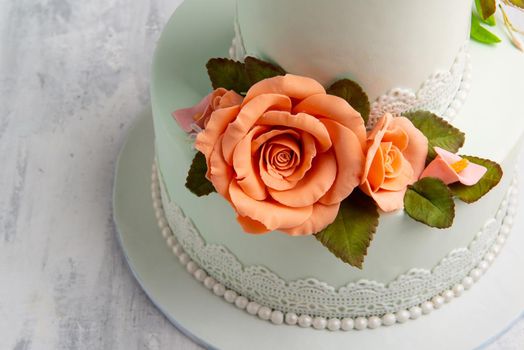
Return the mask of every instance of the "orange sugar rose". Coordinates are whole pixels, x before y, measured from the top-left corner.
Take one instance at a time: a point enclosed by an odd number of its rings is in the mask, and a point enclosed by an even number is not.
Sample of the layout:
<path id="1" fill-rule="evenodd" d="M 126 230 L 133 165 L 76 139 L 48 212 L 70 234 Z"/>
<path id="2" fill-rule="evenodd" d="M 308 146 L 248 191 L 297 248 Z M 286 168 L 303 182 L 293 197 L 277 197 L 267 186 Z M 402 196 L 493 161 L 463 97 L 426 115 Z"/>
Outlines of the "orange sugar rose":
<path id="1" fill-rule="evenodd" d="M 368 195 L 372 197 L 383 211 L 388 212 L 403 209 L 403 199 L 408 186 L 416 182 L 424 169 L 428 150 L 428 140 L 407 118 L 403 117 L 394 118 L 388 113 L 379 120 L 368 136 L 366 158 L 364 172 L 360 188 Z"/>
<path id="2" fill-rule="evenodd" d="M 229 201 L 238 214 L 238 220 L 246 232 L 261 233 L 279 230 L 291 235 L 307 235 L 317 233 L 334 221 L 342 201 L 360 184 L 364 160 L 363 148 L 366 144 L 366 133 L 362 117 L 344 99 L 326 94 L 325 89 L 313 79 L 291 75 L 287 75 L 264 80 L 254 85 L 249 91 L 241 104 L 215 110 L 211 115 L 204 130 L 198 134 L 195 147 L 205 155 L 208 167 L 207 176 L 219 193 Z"/>

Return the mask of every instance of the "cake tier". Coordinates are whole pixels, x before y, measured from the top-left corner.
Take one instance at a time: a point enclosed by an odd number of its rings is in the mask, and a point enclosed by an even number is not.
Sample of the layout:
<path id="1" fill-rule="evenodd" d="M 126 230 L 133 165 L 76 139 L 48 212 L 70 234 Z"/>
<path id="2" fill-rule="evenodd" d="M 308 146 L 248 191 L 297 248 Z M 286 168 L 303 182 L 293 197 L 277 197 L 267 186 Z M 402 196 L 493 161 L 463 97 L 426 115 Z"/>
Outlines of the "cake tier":
<path id="1" fill-rule="evenodd" d="M 170 112 L 195 103 L 211 90 L 203 66 L 210 57 L 224 57 L 233 33 L 234 0 L 226 0 L 205 4 L 214 16 L 190 29 L 177 25 L 176 16 L 199 16 L 198 10 L 204 8 L 203 0 L 192 0 L 191 4 L 184 3 L 169 23 L 159 43 L 153 74 L 152 101 L 155 124 L 156 144 L 158 164 L 165 189 L 164 200 L 176 203 L 191 220 L 195 236 L 203 239 L 192 250 L 187 240 L 180 239 L 192 259 L 201 263 L 202 259 L 227 266 L 228 262 L 220 257 L 221 252 L 236 258 L 228 263 L 232 267 L 238 259 L 242 271 L 247 271 L 249 266 L 264 267 L 278 275 L 283 287 L 291 281 L 313 279 L 315 286 L 323 285 L 332 291 L 365 278 L 381 286 L 395 280 L 399 275 L 418 269 L 428 273 L 451 252 L 468 247 L 480 230 L 491 231 L 500 224 L 495 218 L 509 184 L 524 126 L 524 106 L 515 104 L 524 86 L 524 82 L 513 79 L 518 74 L 524 74 L 521 54 L 507 43 L 494 48 L 472 44 L 472 58 L 477 74 L 473 76 L 472 93 L 460 116 L 455 119 L 454 124 L 469 135 L 463 153 L 479 155 L 500 162 L 506 173 L 502 183 L 485 198 L 472 205 L 457 204 L 457 212 L 454 226 L 446 230 L 431 229 L 413 221 L 402 212 L 382 216 L 380 225 L 368 253 L 363 270 L 358 270 L 338 260 L 312 237 L 292 237 L 276 232 L 263 236 L 252 236 L 244 233 L 235 220 L 235 214 L 227 202 L 217 195 L 199 199 L 184 187 L 187 171 L 194 155 L 191 142 L 172 119 Z M 239 276 L 226 275 L 219 269 L 210 269 L 208 273 L 228 286 Z M 205 244 L 212 246 L 216 254 L 215 262 L 206 255 L 197 249 Z M 270 289 L 240 291 L 255 300 Z M 444 280 L 439 282 L 443 288 L 448 288 L 456 280 Z M 259 285 L 263 285 L 264 276 L 259 274 Z M 473 256 L 464 264 L 474 264 Z M 452 275 L 456 279 L 463 278 L 458 274 Z M 181 234 L 173 227 L 176 235 Z M 497 69 L 490 69 L 495 64 Z"/>
<path id="2" fill-rule="evenodd" d="M 397 86 L 415 89 L 432 73 L 441 69 L 448 70 L 460 49 L 469 37 L 471 0 L 453 0 L 431 1 L 409 0 L 386 1 L 380 0 L 330 0 L 326 1 L 310 0 L 292 1 L 270 0 L 240 0 L 237 5 L 239 28 L 246 53 L 277 62 L 288 72 L 315 78 L 325 85 L 332 83 L 338 78 L 351 77 L 358 81 L 373 99 Z"/>
<path id="3" fill-rule="evenodd" d="M 374 103 L 371 113 L 371 123 L 386 111 L 397 114 L 410 109 L 431 110 L 445 117 L 453 118 L 456 112 L 452 105 L 460 94 L 460 86 L 464 76 L 467 57 L 464 46 L 469 40 L 469 34 L 472 0 L 419 1 L 413 0 L 384 1 L 380 0 L 337 0 L 321 1 L 315 0 L 293 1 L 267 0 L 240 0 L 237 5 L 237 35 L 232 52 L 237 60 L 249 55 L 275 62 L 291 73 L 312 77 L 327 86 L 340 78 L 351 78 L 361 85 Z"/>

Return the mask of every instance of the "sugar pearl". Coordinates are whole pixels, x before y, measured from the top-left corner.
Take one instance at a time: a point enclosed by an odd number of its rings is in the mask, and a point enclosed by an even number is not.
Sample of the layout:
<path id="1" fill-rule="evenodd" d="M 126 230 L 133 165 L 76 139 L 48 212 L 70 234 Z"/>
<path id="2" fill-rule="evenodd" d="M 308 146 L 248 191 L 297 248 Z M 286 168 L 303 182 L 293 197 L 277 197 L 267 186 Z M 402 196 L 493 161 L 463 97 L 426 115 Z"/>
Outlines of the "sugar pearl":
<path id="1" fill-rule="evenodd" d="M 190 261 L 190 257 L 185 253 L 182 253 L 179 257 L 179 261 L 184 265 L 185 265 Z"/>
<path id="2" fill-rule="evenodd" d="M 339 319 L 335 318 L 332 318 L 328 320 L 327 324 L 327 328 L 331 331 L 336 331 L 340 329 L 341 327 L 341 322 Z"/>
<path id="3" fill-rule="evenodd" d="M 315 329 L 320 330 L 325 329 L 327 325 L 327 321 L 325 318 L 321 317 L 315 317 L 313 320 L 312 324 Z"/>
<path id="4" fill-rule="evenodd" d="M 394 314 L 390 313 L 386 314 L 382 317 L 382 324 L 385 326 L 390 326 L 396 323 L 396 317 Z"/>
<path id="5" fill-rule="evenodd" d="M 199 269 L 199 266 L 193 261 L 189 261 L 186 266 L 186 270 L 190 273 L 192 274 L 197 270 Z"/>
<path id="6" fill-rule="evenodd" d="M 252 315 L 256 315 L 258 312 L 260 308 L 260 306 L 258 303 L 254 302 L 249 302 L 246 308 L 247 312 Z"/>
<path id="7" fill-rule="evenodd" d="M 497 237 L 496 242 L 497 244 L 502 245 L 506 242 L 506 238 L 502 235 L 501 235 Z"/>
<path id="8" fill-rule="evenodd" d="M 235 306 L 240 309 L 245 309 L 247 306 L 249 302 L 249 301 L 246 297 L 242 296 L 239 296 L 235 301 Z"/>
<path id="9" fill-rule="evenodd" d="M 421 307 L 422 313 L 425 315 L 429 314 L 434 310 L 434 306 L 432 302 L 428 301 L 427 301 L 423 303 L 422 302 Z"/>
<path id="10" fill-rule="evenodd" d="M 435 309 L 439 309 L 440 308 L 444 305 L 445 301 L 443 297 L 439 295 L 438 295 L 433 298 L 432 297 L 432 302 Z"/>
<path id="11" fill-rule="evenodd" d="M 310 327 L 312 323 L 312 318 L 308 315 L 300 315 L 298 319 L 298 323 L 300 327 L 305 328 Z"/>
<path id="12" fill-rule="evenodd" d="M 399 310 L 395 315 L 398 323 L 403 323 L 407 322 L 410 318 L 411 316 L 409 311 L 407 310 Z"/>
<path id="13" fill-rule="evenodd" d="M 354 324 L 354 328 L 358 330 L 363 330 L 367 328 L 368 323 L 368 319 L 364 317 L 359 317 L 355 319 Z"/>
<path id="14" fill-rule="evenodd" d="M 225 294 L 226 290 L 225 286 L 219 283 L 218 283 L 213 286 L 213 293 L 217 296 L 221 297 Z"/>
<path id="15" fill-rule="evenodd" d="M 180 244 L 175 244 L 172 249 L 174 255 L 178 257 L 185 252 Z"/>
<path id="16" fill-rule="evenodd" d="M 204 270 L 200 269 L 197 269 L 193 274 L 194 278 L 200 282 L 203 282 L 207 276 L 207 274 Z"/>
<path id="17" fill-rule="evenodd" d="M 227 290 L 224 294 L 224 299 L 229 303 L 234 303 L 237 297 L 238 296 L 236 292 L 232 290 Z"/>
<path id="18" fill-rule="evenodd" d="M 341 329 L 345 331 L 348 331 L 353 329 L 354 327 L 354 320 L 351 318 L 343 318 L 341 321 Z"/>
<path id="19" fill-rule="evenodd" d="M 280 325 L 282 324 L 284 320 L 284 316 L 282 312 L 276 310 L 271 313 L 271 315 L 270 319 L 273 324 Z"/>
<path id="20" fill-rule="evenodd" d="M 177 242 L 175 238 L 176 237 L 171 236 L 166 239 L 167 246 L 168 245 L 171 249 Z M 166 230 L 170 230 L 167 228 L 162 231 Z"/>
<path id="21" fill-rule="evenodd" d="M 211 289 L 215 286 L 217 282 L 213 277 L 209 276 L 204 279 L 204 285 L 207 289 Z"/>
<path id="22" fill-rule="evenodd" d="M 421 316 L 422 312 L 421 308 L 417 306 L 414 306 L 409 309 L 410 314 L 410 318 L 414 320 L 419 318 Z"/>
<path id="23" fill-rule="evenodd" d="M 270 308 L 263 306 L 261 307 L 260 307 L 257 313 L 258 317 L 263 320 L 269 320 L 271 316 L 272 311 Z"/>
<path id="24" fill-rule="evenodd" d="M 172 232 L 170 228 L 168 227 L 167 227 L 162 230 L 162 236 L 168 240 L 167 242 L 170 247 L 172 247 L 173 244 L 177 242 L 176 241 L 175 237 L 172 236 Z M 170 239 L 172 243 L 170 245 L 170 241 L 169 241 Z"/>
<path id="25" fill-rule="evenodd" d="M 495 256 L 491 253 L 487 253 L 485 257 L 484 258 L 487 262 L 491 264 L 495 260 Z"/>
<path id="26" fill-rule="evenodd" d="M 462 284 L 458 284 L 453 287 L 453 292 L 456 297 L 458 297 L 462 295 L 464 291 L 464 286 Z"/>
<path id="27" fill-rule="evenodd" d="M 479 269 L 476 268 L 471 271 L 470 271 L 469 275 L 475 282 L 479 280 L 482 275 L 482 271 Z"/>
<path id="28" fill-rule="evenodd" d="M 451 290 L 447 290 L 442 293 L 442 297 L 443 296 L 445 302 L 448 303 L 455 297 L 454 292 Z"/>
<path id="29" fill-rule="evenodd" d="M 501 234 L 502 234 L 506 236 L 510 234 L 509 233 L 511 232 L 511 227 L 507 225 L 503 225 L 500 230 Z"/>
<path id="30" fill-rule="evenodd" d="M 294 313 L 286 313 L 285 318 L 285 320 L 286 324 L 291 325 L 296 325 L 298 321 L 298 316 Z"/>
<path id="31" fill-rule="evenodd" d="M 368 322 L 368 328 L 373 329 L 375 329 L 381 326 L 382 323 L 381 318 L 380 318 L 376 316 L 371 316 L 373 317 L 369 317 Z"/>
<path id="32" fill-rule="evenodd" d="M 489 263 L 486 261 L 484 260 L 479 263 L 478 268 L 484 272 L 486 272 L 489 267 Z"/>
<path id="33" fill-rule="evenodd" d="M 161 219 L 158 219 L 157 223 L 159 228 L 162 229 L 167 228 L 168 226 L 167 221 L 163 218 L 159 218 Z"/>
<path id="34" fill-rule="evenodd" d="M 469 276 L 465 276 L 462 281 L 462 285 L 463 285 L 465 290 L 468 290 L 473 286 L 474 282 L 473 278 Z"/>

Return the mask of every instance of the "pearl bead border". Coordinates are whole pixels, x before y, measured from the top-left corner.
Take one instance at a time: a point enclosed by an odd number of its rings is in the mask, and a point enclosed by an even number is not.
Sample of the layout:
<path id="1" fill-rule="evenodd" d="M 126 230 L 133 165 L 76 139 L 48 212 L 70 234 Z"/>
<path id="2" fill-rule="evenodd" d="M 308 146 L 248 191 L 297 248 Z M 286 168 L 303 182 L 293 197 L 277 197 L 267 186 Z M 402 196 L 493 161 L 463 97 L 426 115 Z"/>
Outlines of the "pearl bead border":
<path id="1" fill-rule="evenodd" d="M 239 309 L 244 310 L 251 315 L 256 316 L 262 320 L 271 322 L 276 325 L 294 325 L 304 328 L 313 328 L 317 330 L 342 331 L 373 329 L 383 326 L 391 326 L 395 324 L 402 324 L 429 314 L 462 295 L 474 285 L 488 269 L 500 252 L 510 233 L 518 202 L 518 182 L 515 176 L 509 190 L 507 214 L 502 218 L 502 225 L 495 242 L 481 261 L 461 282 L 429 300 L 407 310 L 400 310 L 394 313 L 388 313 L 380 317 L 376 316 L 351 318 L 328 318 L 303 314 L 299 315 L 291 312 L 285 313 L 259 304 L 227 288 L 212 277 L 186 254 L 183 248 L 178 242 L 168 224 L 164 214 L 160 190 L 157 165 L 155 161 L 152 166 L 151 187 L 151 193 L 158 226 L 167 245 L 189 273 L 215 295 L 223 298 L 228 304 L 233 304 Z"/>

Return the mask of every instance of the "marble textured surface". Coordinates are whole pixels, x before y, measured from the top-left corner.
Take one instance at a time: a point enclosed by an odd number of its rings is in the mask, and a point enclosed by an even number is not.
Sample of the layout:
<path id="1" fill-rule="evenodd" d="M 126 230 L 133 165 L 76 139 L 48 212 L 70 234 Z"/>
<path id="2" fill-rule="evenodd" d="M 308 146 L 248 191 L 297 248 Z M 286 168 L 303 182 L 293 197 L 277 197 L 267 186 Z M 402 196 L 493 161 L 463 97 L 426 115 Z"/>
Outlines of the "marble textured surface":
<path id="1" fill-rule="evenodd" d="M 171 325 L 151 304 L 129 272 L 117 242 L 112 221 L 111 204 L 112 177 L 116 158 L 128 128 L 143 109 L 149 106 L 149 72 L 155 43 L 164 24 L 181 0 L 134 1 L 130 0 L 0 0 L 0 349 L 200 349 Z M 520 322 L 508 333 L 488 349 L 521 349 L 524 345 L 524 322 Z"/>

